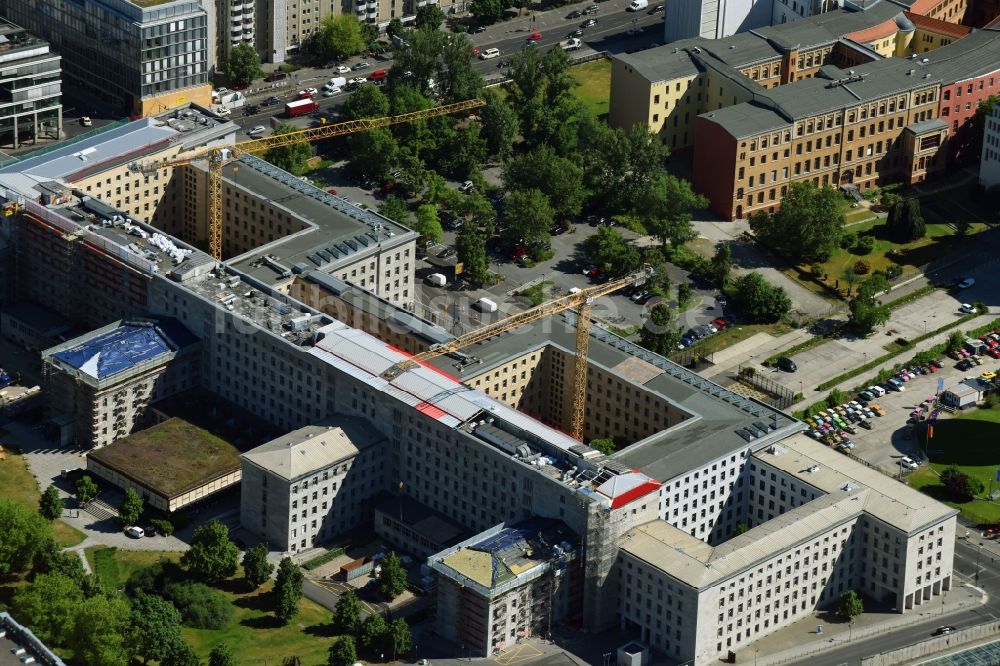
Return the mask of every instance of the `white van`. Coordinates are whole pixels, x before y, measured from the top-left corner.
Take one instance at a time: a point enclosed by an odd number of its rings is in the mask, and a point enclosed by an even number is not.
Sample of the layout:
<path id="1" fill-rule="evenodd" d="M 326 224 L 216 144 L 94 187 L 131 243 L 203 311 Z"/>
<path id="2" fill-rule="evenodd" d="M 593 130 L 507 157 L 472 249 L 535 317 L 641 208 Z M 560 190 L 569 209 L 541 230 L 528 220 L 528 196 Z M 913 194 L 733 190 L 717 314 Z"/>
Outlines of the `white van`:
<path id="1" fill-rule="evenodd" d="M 886 395 L 886 390 L 880 386 L 874 385 L 868 387 L 868 390 L 878 397 L 882 397 Z"/>
<path id="2" fill-rule="evenodd" d="M 487 298 L 481 298 L 472 305 L 478 310 L 485 313 L 490 313 L 495 312 L 499 309 L 497 303 Z"/>
<path id="3" fill-rule="evenodd" d="M 627 11 L 635 12 L 648 8 L 648 0 L 633 0 L 627 8 Z"/>
<path id="4" fill-rule="evenodd" d="M 426 280 L 428 284 L 438 287 L 443 287 L 447 284 L 447 279 L 445 275 L 439 273 L 435 273 L 427 276 Z"/>
<path id="5" fill-rule="evenodd" d="M 489 48 L 484 50 L 480 52 L 479 58 L 483 60 L 491 59 L 499 57 L 501 51 L 497 48 Z"/>

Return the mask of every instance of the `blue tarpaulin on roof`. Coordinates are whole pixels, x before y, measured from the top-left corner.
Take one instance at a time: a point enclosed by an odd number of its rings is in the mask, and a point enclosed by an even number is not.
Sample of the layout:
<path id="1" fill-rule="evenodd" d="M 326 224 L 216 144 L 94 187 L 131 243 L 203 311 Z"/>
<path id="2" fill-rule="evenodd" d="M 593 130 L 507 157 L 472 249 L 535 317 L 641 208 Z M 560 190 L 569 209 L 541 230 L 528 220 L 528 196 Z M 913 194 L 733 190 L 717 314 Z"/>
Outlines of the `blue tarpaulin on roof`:
<path id="1" fill-rule="evenodd" d="M 78 345 L 53 354 L 53 357 L 58 359 L 88 375 L 101 379 L 112 376 L 157 357 L 176 350 L 158 326 L 127 324 L 92 338 Z"/>

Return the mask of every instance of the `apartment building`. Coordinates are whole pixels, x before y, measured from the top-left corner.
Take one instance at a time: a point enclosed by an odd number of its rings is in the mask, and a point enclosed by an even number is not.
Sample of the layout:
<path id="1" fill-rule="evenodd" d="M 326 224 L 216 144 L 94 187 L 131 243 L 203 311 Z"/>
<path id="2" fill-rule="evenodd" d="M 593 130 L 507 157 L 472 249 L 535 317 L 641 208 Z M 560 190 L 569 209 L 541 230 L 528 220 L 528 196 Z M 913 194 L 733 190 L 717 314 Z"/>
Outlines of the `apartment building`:
<path id="1" fill-rule="evenodd" d="M 199 383 L 197 341 L 185 328 L 170 320 L 137 320 L 117 322 L 42 351 L 43 381 L 51 414 L 76 423 L 70 439 L 80 448 L 100 448 L 128 435 L 146 423 L 146 409 L 151 403 L 194 387 Z"/>
<path id="2" fill-rule="evenodd" d="M 694 158 L 694 187 L 708 196 L 713 210 L 728 219 L 739 219 L 761 211 L 774 212 L 790 182 L 811 182 L 817 185 L 853 186 L 863 190 L 893 182 L 917 183 L 943 170 L 949 163 L 949 154 L 960 155 L 962 141 L 953 135 L 968 126 L 968 112 L 1000 82 L 1000 33 L 982 29 L 922 57 L 883 59 L 847 70 L 826 66 L 819 77 L 776 88 L 750 102 L 704 113 L 697 119 L 697 146 Z M 962 89 L 968 102 L 953 106 Z"/>
<path id="3" fill-rule="evenodd" d="M 337 418 L 328 424 L 306 426 L 287 433 L 242 455 L 242 480 L 240 516 L 242 526 L 263 539 L 275 549 L 293 553 L 311 548 L 335 535 L 357 526 L 372 515 L 371 498 L 385 488 L 386 444 L 384 437 L 364 420 L 353 418 Z"/>
<path id="4" fill-rule="evenodd" d="M 129 0 L 84 0 L 80 2 L 53 3 L 46 0 L 0 0 L 0 14 L 49 42 L 61 58 L 67 88 L 84 108 L 91 106 L 104 112 L 148 116 L 191 103 L 209 106 L 211 89 L 208 77 L 208 54 L 211 44 L 206 13 L 197 0 L 174 0 L 134 3 Z"/>
<path id="5" fill-rule="evenodd" d="M 1000 183 L 1000 105 L 996 105 L 991 112 L 984 118 L 984 134 L 981 149 L 981 158 L 979 174 L 979 183 L 984 189 L 989 190 Z"/>
<path id="6" fill-rule="evenodd" d="M 26 141 L 33 143 L 40 137 L 61 138 L 62 126 L 61 82 L 61 64 L 59 55 L 51 51 L 49 43 L 32 35 L 23 28 L 0 19 L 0 68 L 0 143 L 16 150 Z"/>
<path id="7" fill-rule="evenodd" d="M 622 539 L 622 554 L 616 573 L 622 582 L 621 626 L 639 628 L 643 640 L 677 660 L 707 665 L 819 609 L 830 606 L 849 588 L 908 613 L 950 589 L 955 523 L 955 511 L 850 460 L 798 434 L 772 446 L 757 450 L 746 460 L 747 485 L 744 510 L 749 531 L 714 546 L 692 536 L 665 520 L 638 527 Z"/>

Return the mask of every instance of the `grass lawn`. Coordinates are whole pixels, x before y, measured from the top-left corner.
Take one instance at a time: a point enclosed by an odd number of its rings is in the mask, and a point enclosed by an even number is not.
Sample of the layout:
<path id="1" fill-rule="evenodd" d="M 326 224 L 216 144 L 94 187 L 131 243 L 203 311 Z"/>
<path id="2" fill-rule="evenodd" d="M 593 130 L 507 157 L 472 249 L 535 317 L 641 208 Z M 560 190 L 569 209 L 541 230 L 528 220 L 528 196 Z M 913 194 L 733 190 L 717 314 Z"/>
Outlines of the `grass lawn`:
<path id="1" fill-rule="evenodd" d="M 904 274 L 914 272 L 916 268 L 946 254 L 959 251 L 968 244 L 977 242 L 972 238 L 964 238 L 956 234 L 952 228 L 942 223 L 926 223 L 926 237 L 906 244 L 898 244 L 888 239 L 884 233 L 885 221 L 881 219 L 873 219 L 849 226 L 846 232 L 864 236 L 872 236 L 876 239 L 873 251 L 863 256 L 838 247 L 827 261 L 818 265 L 823 274 L 827 276 L 825 282 L 829 289 L 834 289 L 838 281 L 841 293 L 846 295 L 847 285 L 846 272 L 862 259 L 870 263 L 870 272 L 887 269 L 891 264 L 897 264 L 903 268 Z M 786 267 L 783 271 L 790 277 L 797 280 L 809 289 L 825 295 L 829 293 L 811 278 L 808 271 L 810 266 L 799 265 Z M 975 223 L 969 230 L 970 235 L 986 229 L 985 224 Z M 857 281 L 864 280 L 862 275 Z"/>
<path id="2" fill-rule="evenodd" d="M 958 466 L 964 473 L 981 481 L 988 493 L 997 468 L 1000 468 L 1000 451 L 996 446 L 1000 433 L 1000 409 L 983 408 L 962 415 L 957 418 L 940 420 L 934 426 L 934 436 L 924 444 L 930 466 L 913 473 L 909 478 L 910 485 L 960 510 L 966 517 L 979 523 L 996 523 L 1000 518 L 1000 503 L 978 499 L 962 504 L 948 501 L 938 481 L 938 475 L 953 464 Z M 995 481 L 992 486 L 995 491 L 1000 488 Z"/>
<path id="3" fill-rule="evenodd" d="M 230 625 L 220 630 L 183 629 L 183 636 L 201 658 L 205 659 L 216 644 L 221 642 L 233 647 L 236 663 L 245 666 L 256 666 L 266 664 L 281 664 L 285 657 L 298 656 L 304 666 L 313 666 L 327 663 L 329 649 L 336 635 L 332 628 L 332 614 L 324 608 L 303 597 L 299 603 L 299 613 L 289 625 L 283 627 L 274 620 L 271 601 L 272 580 L 258 590 L 248 594 L 243 592 L 242 580 L 235 578 L 222 585 L 223 592 L 234 604 L 234 619 Z"/>
<path id="4" fill-rule="evenodd" d="M 156 563 L 162 558 L 177 562 L 180 558 L 181 553 L 172 551 L 140 551 L 120 550 L 115 547 L 98 546 L 84 549 L 84 553 L 93 571 L 105 580 L 107 584 L 115 589 L 123 589 L 130 576 L 136 571 Z"/>
<path id="5" fill-rule="evenodd" d="M 36 511 L 38 507 L 40 494 L 37 482 L 28 468 L 26 459 L 8 444 L 3 444 L 4 448 L 5 459 L 0 462 L 0 497 L 24 504 Z M 52 524 L 54 536 L 57 542 L 64 547 L 73 546 L 83 541 L 85 537 L 83 533 L 60 520 L 55 520 Z"/>
<path id="6" fill-rule="evenodd" d="M 848 225 L 852 225 L 859 222 L 876 219 L 876 214 L 866 209 L 860 209 L 858 210 L 853 210 L 845 214 L 846 224 Z"/>
<path id="7" fill-rule="evenodd" d="M 593 115 L 599 117 L 608 113 L 609 106 L 611 75 L 611 62 L 605 58 L 570 67 L 569 72 L 579 84 L 572 92 L 583 102 L 585 108 Z"/>

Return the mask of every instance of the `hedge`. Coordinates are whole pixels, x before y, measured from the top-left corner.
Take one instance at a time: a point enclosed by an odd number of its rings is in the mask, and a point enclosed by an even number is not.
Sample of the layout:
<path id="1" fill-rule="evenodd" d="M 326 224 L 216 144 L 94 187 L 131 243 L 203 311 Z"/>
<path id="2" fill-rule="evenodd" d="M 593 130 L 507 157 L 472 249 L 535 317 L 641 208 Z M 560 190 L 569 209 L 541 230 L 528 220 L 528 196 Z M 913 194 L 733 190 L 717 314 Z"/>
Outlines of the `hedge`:
<path id="1" fill-rule="evenodd" d="M 312 570 L 320 566 L 329 562 L 345 553 L 345 548 L 342 547 L 338 548 L 332 549 L 321 555 L 316 557 L 304 563 L 301 567 L 307 570 Z"/>

